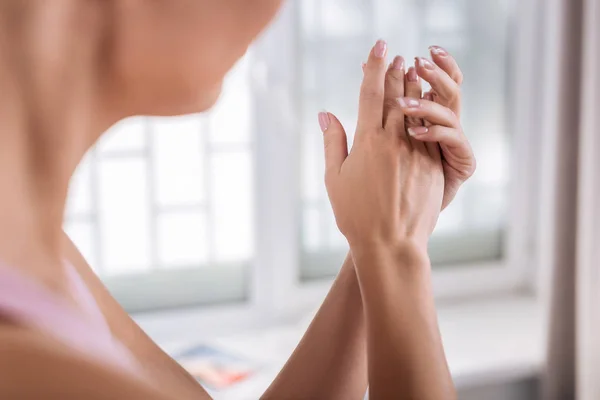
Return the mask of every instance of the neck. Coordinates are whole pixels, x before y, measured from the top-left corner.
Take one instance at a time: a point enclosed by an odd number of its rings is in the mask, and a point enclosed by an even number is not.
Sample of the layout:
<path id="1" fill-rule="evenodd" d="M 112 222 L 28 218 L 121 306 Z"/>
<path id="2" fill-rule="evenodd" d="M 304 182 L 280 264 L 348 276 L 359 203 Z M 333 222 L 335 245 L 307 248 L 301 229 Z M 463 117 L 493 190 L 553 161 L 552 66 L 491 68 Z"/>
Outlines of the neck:
<path id="1" fill-rule="evenodd" d="M 77 7 L 78 1 L 55 2 L 27 2 L 15 1 L 2 3 L 0 9 L 0 144 L 0 261 L 33 277 L 54 291 L 65 292 L 66 286 L 62 264 L 62 222 L 69 181 L 78 163 L 106 125 L 93 116 L 99 107 L 97 57 L 102 44 L 99 17 L 89 5 Z"/>

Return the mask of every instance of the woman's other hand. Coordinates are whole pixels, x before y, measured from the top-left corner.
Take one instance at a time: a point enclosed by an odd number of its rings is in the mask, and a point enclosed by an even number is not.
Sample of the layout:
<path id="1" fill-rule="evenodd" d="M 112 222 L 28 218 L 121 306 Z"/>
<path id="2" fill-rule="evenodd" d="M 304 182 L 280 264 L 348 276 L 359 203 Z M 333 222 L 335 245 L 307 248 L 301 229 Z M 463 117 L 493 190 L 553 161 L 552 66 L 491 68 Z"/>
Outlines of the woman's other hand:
<path id="1" fill-rule="evenodd" d="M 431 92 L 425 94 L 424 101 L 416 102 L 404 101 L 403 106 L 408 121 L 421 119 L 425 120 L 425 126 L 417 126 L 409 127 L 409 133 L 414 140 L 432 143 L 439 143 L 442 154 L 442 161 L 445 179 L 445 189 L 442 210 L 452 201 L 461 185 L 472 176 L 476 168 L 476 162 L 472 149 L 460 123 L 461 105 L 461 91 L 460 86 L 463 80 L 463 75 L 455 59 L 444 49 L 438 46 L 430 46 L 431 60 L 419 57 L 415 59 L 415 66 L 410 69 L 407 75 L 407 81 L 414 81 L 416 76 L 420 77 L 431 85 Z"/>
<path id="2" fill-rule="evenodd" d="M 385 42 L 379 40 L 372 50 L 364 68 L 365 72 L 360 97 L 358 124 L 352 150 L 348 155 L 346 134 L 338 119 L 330 113 L 320 113 L 319 120 L 324 136 L 326 166 L 325 181 L 338 226 L 352 247 L 367 244 L 395 243 L 405 240 L 415 241 L 420 247 L 425 245 L 436 223 L 442 204 L 444 188 L 444 179 L 439 148 L 414 139 L 406 134 L 404 113 L 398 98 L 404 99 L 404 69 L 399 64 L 399 60 L 389 68 L 385 62 L 387 49 Z"/>

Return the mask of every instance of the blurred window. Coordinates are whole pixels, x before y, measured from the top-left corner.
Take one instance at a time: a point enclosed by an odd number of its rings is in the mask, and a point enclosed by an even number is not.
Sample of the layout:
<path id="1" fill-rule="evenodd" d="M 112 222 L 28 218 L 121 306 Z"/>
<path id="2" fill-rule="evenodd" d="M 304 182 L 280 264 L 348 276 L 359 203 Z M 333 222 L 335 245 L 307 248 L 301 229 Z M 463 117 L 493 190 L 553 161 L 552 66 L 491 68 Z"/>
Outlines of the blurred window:
<path id="1" fill-rule="evenodd" d="M 300 4 L 301 81 L 302 139 L 302 269 L 301 276 L 306 279 L 313 279 L 332 274 L 339 265 L 346 248 L 345 240 L 338 232 L 322 181 L 323 155 L 320 131 L 314 127 L 315 114 L 325 106 L 340 118 L 348 133 L 352 134 L 355 126 L 359 85 L 362 75 L 361 65 L 376 38 L 386 38 L 389 43 L 389 59 L 396 55 L 429 57 L 428 45 L 440 44 L 455 56 L 465 76 L 462 92 L 464 97 L 462 120 L 465 131 L 471 141 L 478 160 L 478 172 L 460 191 L 457 197 L 441 215 L 430 245 L 430 254 L 434 265 L 449 265 L 501 258 L 503 254 L 503 238 L 506 221 L 509 175 L 509 99 L 510 43 L 511 10 L 509 1 L 448 0 L 304 0 Z M 411 57 L 406 60 L 409 65 L 413 62 Z"/>
<path id="2" fill-rule="evenodd" d="M 247 55 L 229 75 L 219 104 L 210 113 L 169 118 L 137 117 L 119 122 L 105 135 L 80 166 L 72 183 L 66 215 L 65 229 L 98 274 L 109 283 L 109 287 L 131 310 L 223 301 L 243 300 L 247 297 L 246 270 L 254 255 L 253 232 L 253 195 L 252 108 L 248 67 L 251 56 Z"/>
<path id="3" fill-rule="evenodd" d="M 251 288 L 272 287 L 255 280 L 266 280 L 273 269 L 302 283 L 334 276 L 348 247 L 338 232 L 323 184 L 322 138 L 316 120 L 317 112 L 325 107 L 340 117 L 350 135 L 354 132 L 362 63 L 376 38 L 388 38 L 390 55 L 427 55 L 427 46 L 434 43 L 445 47 L 457 58 L 465 75 L 463 125 L 478 158 L 478 171 L 442 215 L 431 242 L 430 253 L 435 267 L 502 259 L 509 195 L 509 127 L 511 93 L 509 89 L 510 29 L 513 11 L 509 1 L 453 0 L 300 0 L 288 5 L 288 37 L 279 37 L 272 27 L 263 38 L 275 42 L 285 40 L 285 50 L 294 54 L 298 63 L 277 59 L 281 46 L 261 46 L 262 60 L 249 53 L 228 76 L 222 97 L 210 113 L 169 118 L 134 117 L 118 123 L 84 159 L 72 182 L 64 228 L 112 292 L 130 311 L 251 300 Z M 259 153 L 263 164 L 288 171 L 297 178 L 291 184 L 293 196 L 272 198 L 259 194 L 261 170 L 256 169 Z M 271 126 L 262 122 L 275 117 L 274 110 L 265 108 L 259 98 L 292 99 L 289 120 L 301 122 L 294 132 L 270 132 L 256 127 Z M 258 209 L 289 213 L 294 235 L 275 236 L 271 247 L 259 245 L 265 214 Z M 261 147 L 261 138 L 291 135 L 295 156 L 283 161 Z M 277 259 L 261 253 L 275 253 L 290 249 L 295 265 L 259 266 L 260 260 Z M 268 82 L 271 75 L 292 76 L 292 84 L 281 88 Z"/>

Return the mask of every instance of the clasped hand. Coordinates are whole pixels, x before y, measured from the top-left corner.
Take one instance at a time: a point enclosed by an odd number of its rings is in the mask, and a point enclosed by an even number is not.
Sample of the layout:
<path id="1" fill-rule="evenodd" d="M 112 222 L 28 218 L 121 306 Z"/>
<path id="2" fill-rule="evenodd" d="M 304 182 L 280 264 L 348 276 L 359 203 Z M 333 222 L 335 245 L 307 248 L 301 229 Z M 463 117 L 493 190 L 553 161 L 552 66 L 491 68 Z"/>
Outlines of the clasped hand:
<path id="1" fill-rule="evenodd" d="M 454 197 L 460 185 L 472 175 L 476 167 L 473 153 L 460 125 L 460 114 L 462 74 L 454 59 L 442 48 L 431 47 L 432 62 L 422 57 L 415 59 L 415 66 L 405 71 L 404 58 L 397 56 L 391 64 L 386 64 L 387 44 L 379 40 L 371 51 L 367 63 L 363 64 L 364 77 L 360 93 L 358 122 L 352 149 L 348 154 L 346 134 L 339 120 L 332 113 L 320 113 L 319 120 L 324 136 L 326 167 L 325 182 L 338 227 L 350 243 L 351 248 L 368 244 L 394 244 L 400 241 L 408 240 L 424 248 L 435 226 L 440 212 Z M 422 95 L 421 78 L 431 84 L 431 91 Z"/>

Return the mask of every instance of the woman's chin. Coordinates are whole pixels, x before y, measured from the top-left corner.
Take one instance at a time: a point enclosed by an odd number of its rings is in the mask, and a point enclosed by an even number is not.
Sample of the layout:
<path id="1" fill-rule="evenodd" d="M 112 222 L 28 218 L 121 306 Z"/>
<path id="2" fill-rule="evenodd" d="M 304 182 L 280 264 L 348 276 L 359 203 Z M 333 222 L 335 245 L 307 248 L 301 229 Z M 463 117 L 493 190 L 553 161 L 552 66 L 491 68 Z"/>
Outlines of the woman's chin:
<path id="1" fill-rule="evenodd" d="M 205 93 L 199 101 L 199 108 L 197 112 L 203 112 L 208 110 L 212 108 L 218 101 L 221 95 L 222 91 L 222 82 L 221 82 L 211 90 Z"/>
<path id="2" fill-rule="evenodd" d="M 211 109 L 216 104 L 220 97 L 222 90 L 222 83 L 209 90 L 204 89 L 204 90 L 191 93 L 182 101 L 175 101 L 164 103 L 162 107 L 155 108 L 151 115 L 158 116 L 175 116 L 205 112 Z"/>

